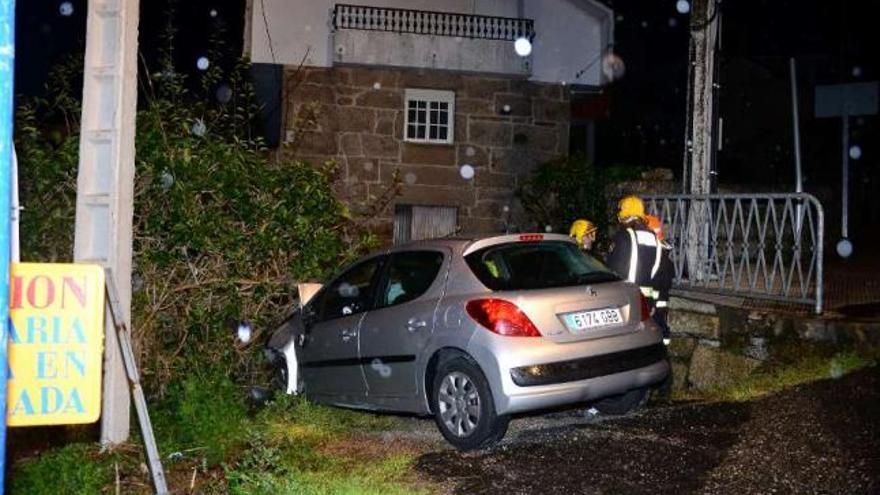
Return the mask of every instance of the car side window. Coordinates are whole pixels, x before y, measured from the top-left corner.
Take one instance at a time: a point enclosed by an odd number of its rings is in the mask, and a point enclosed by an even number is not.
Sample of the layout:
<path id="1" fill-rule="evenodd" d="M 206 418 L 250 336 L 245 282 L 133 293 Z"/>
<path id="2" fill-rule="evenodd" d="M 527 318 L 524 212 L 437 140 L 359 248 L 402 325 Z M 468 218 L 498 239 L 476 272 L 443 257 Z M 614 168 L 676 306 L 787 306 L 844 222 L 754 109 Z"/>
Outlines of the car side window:
<path id="1" fill-rule="evenodd" d="M 384 262 L 385 257 L 378 257 L 363 262 L 353 267 L 341 275 L 332 282 L 316 297 L 313 308 L 318 321 L 324 321 L 359 313 L 371 309 L 375 293 L 376 276 Z"/>
<path id="2" fill-rule="evenodd" d="M 410 251 L 393 254 L 390 263 L 387 280 L 380 301 L 380 307 L 388 307 L 411 301 L 419 297 L 427 291 L 437 276 L 443 263 L 443 253 L 435 251 Z"/>

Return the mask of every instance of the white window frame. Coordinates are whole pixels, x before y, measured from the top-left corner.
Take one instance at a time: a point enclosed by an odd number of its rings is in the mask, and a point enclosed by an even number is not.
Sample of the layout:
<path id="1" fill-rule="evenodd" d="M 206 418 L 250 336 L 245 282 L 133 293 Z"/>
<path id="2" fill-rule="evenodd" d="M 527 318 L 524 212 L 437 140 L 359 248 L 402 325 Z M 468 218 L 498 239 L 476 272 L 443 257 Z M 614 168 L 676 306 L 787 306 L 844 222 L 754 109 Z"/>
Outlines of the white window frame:
<path id="1" fill-rule="evenodd" d="M 454 140 L 455 106 L 455 92 L 443 90 L 413 89 L 405 89 L 404 112 L 403 141 L 410 142 L 428 144 L 452 144 Z M 434 138 L 430 138 L 430 106 L 431 102 L 448 103 L 448 108 L 447 135 L 445 139 Z M 414 138 L 408 137 L 408 131 L 410 123 L 409 110 L 409 101 L 422 101 L 427 102 L 426 109 L 425 138 Z"/>

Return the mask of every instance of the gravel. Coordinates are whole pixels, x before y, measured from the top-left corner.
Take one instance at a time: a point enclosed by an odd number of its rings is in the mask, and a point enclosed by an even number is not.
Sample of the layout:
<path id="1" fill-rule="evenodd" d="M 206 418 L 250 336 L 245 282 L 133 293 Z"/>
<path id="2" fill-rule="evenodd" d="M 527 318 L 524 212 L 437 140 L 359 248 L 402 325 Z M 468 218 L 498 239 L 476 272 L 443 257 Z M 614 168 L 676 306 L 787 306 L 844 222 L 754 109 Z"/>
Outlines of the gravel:
<path id="1" fill-rule="evenodd" d="M 829 493 L 864 494 L 880 492 L 880 368 L 868 368 L 837 379 L 812 383 L 749 402 L 725 403 L 679 403 L 649 408 L 640 414 L 624 418 L 590 417 L 581 410 L 515 419 L 504 442 L 489 450 L 463 454 L 437 443 L 438 450 L 419 456 L 415 467 L 425 478 L 441 484 L 454 494 L 633 493 L 688 493 L 711 494 L 744 493 Z M 398 435 L 432 439 L 433 421 L 412 420 L 409 430 Z"/>

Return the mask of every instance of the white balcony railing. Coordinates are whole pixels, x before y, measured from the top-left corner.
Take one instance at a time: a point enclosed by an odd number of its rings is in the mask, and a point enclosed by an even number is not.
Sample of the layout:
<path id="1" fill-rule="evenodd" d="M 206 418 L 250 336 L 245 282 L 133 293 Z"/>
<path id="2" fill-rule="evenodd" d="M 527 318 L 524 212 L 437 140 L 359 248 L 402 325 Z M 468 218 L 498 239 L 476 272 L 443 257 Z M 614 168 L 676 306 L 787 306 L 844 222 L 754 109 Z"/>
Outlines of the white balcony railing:
<path id="1" fill-rule="evenodd" d="M 464 38 L 513 41 L 522 37 L 532 40 L 535 36 L 533 19 L 513 18 L 455 13 L 340 4 L 336 4 L 333 11 L 333 26 L 335 30 L 349 29 L 442 36 L 460 37 Z"/>

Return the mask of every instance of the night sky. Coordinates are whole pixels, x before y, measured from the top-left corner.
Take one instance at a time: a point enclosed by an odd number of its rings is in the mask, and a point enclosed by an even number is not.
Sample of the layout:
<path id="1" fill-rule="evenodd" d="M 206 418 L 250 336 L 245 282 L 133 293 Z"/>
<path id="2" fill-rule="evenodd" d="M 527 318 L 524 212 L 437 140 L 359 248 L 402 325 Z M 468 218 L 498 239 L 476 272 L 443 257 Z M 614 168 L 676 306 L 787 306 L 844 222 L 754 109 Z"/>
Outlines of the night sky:
<path id="1" fill-rule="evenodd" d="M 794 56 L 798 64 L 803 159 L 807 190 L 821 197 L 832 219 L 839 193 L 841 151 L 839 119 L 816 119 L 813 115 L 813 93 L 815 85 L 874 80 L 878 79 L 878 31 L 875 25 L 880 2 L 869 0 L 726 0 L 724 4 L 720 112 L 724 119 L 723 149 L 719 156 L 719 183 L 749 184 L 751 190 L 791 190 L 793 182 L 793 158 L 788 58 Z M 675 0 L 605 0 L 616 13 L 615 50 L 626 63 L 626 76 L 606 88 L 611 106 L 610 118 L 597 125 L 597 163 L 668 167 L 681 173 L 684 136 L 689 15 L 677 13 Z M 66 54 L 83 50 L 86 0 L 31 0 L 17 2 L 17 49 L 16 92 L 40 95 L 49 68 Z M 196 75 L 196 60 L 210 49 L 210 34 L 222 25 L 232 54 L 241 49 L 244 0 L 188 0 L 176 2 L 175 24 L 178 28 L 175 58 L 179 70 Z M 870 200 L 871 192 L 880 188 L 877 116 L 852 118 L 852 143 L 860 146 L 861 158 L 853 162 L 854 231 L 880 223 L 880 202 Z M 155 70 L 157 47 L 169 14 L 168 0 L 141 0 L 140 45 L 145 60 Z"/>

